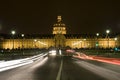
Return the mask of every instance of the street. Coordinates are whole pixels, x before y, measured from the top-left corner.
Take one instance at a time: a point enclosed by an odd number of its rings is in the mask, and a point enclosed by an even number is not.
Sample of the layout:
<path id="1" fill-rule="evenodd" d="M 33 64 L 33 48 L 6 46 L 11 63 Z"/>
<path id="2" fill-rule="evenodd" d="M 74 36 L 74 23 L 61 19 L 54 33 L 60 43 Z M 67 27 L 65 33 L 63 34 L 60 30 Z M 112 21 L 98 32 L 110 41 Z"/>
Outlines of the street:
<path id="1" fill-rule="evenodd" d="M 119 74 L 120 76 L 120 66 L 106 63 L 99 62 L 97 61 L 85 60 L 73 58 L 69 56 L 49 56 L 38 60 L 30 64 L 16 68 L 9 70 L 1 72 L 0 73 L 0 80 L 118 80 L 120 79 Z"/>

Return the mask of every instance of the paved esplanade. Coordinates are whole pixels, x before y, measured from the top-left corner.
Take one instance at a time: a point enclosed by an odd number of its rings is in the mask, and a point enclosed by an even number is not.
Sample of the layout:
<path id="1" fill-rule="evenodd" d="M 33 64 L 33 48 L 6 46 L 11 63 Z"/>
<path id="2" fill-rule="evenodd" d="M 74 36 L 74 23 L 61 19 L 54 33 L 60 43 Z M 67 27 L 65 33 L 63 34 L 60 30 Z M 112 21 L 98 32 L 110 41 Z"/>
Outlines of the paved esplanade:
<path id="1" fill-rule="evenodd" d="M 56 56 L 48 56 L 50 57 L 46 57 L 41 60 L 35 61 L 35 62 L 28 65 L 27 65 L 17 68 L 2 72 L 0 72 L 0 80 L 119 80 L 120 78 L 119 76 L 120 70 L 119 66 L 100 62 L 80 60 L 70 57 L 62 56 L 64 57 Z"/>

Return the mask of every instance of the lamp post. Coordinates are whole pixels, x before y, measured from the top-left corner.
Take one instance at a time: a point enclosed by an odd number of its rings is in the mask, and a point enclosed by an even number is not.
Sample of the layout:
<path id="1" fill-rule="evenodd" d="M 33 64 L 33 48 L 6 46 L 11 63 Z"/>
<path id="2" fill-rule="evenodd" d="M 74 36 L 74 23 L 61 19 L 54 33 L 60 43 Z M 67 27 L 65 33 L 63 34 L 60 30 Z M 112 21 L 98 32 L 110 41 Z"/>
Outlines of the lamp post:
<path id="1" fill-rule="evenodd" d="M 34 40 L 35 44 L 35 48 L 36 48 L 36 44 L 37 40 L 36 39 Z"/>
<path id="2" fill-rule="evenodd" d="M 99 35 L 99 33 L 96 33 L 97 38 Z"/>
<path id="3" fill-rule="evenodd" d="M 13 37 L 13 48 L 11 49 L 14 49 L 14 36 L 16 32 L 13 30 L 12 29 L 11 33 Z"/>
<path id="4" fill-rule="evenodd" d="M 23 42 L 24 34 L 21 34 L 22 38 L 22 50 L 23 48 Z"/>
<path id="5" fill-rule="evenodd" d="M 98 42 L 98 39 L 99 33 L 96 33 L 97 39 L 96 43 L 96 47 L 100 46 L 99 45 Z"/>
<path id="6" fill-rule="evenodd" d="M 106 34 L 108 47 L 109 49 L 109 36 L 110 30 L 106 30 Z"/>
<path id="7" fill-rule="evenodd" d="M 21 34 L 22 38 L 22 50 L 24 56 L 24 49 L 23 42 L 24 34 Z"/>
<path id="8" fill-rule="evenodd" d="M 82 49 L 82 41 L 80 41 L 81 47 Z"/>
<path id="9" fill-rule="evenodd" d="M 115 40 L 115 44 L 114 53 L 117 51 L 118 51 L 117 45 L 116 41 L 117 43 L 118 38 L 116 37 L 113 39 Z"/>
<path id="10" fill-rule="evenodd" d="M 24 34 L 21 34 L 22 37 L 24 37 Z"/>
<path id="11" fill-rule="evenodd" d="M 86 47 L 85 43 L 86 39 L 84 39 L 84 48 L 86 48 Z"/>
<path id="12" fill-rule="evenodd" d="M 116 37 L 114 38 L 115 42 L 115 47 L 117 47 L 117 42 L 116 44 L 117 38 Z"/>

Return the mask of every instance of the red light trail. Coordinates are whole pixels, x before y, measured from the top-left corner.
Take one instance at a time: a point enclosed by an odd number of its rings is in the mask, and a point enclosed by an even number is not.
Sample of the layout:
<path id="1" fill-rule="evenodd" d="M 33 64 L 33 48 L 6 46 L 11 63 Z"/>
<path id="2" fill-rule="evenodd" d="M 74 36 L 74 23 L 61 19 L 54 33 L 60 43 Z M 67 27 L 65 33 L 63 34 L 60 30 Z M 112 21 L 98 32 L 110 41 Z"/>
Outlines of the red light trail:
<path id="1" fill-rule="evenodd" d="M 120 65 L 120 58 L 109 58 L 105 57 L 93 56 L 87 56 L 86 54 L 77 52 L 74 54 L 77 54 L 72 57 L 83 59 L 95 60 L 96 61 L 104 62 L 112 64 Z"/>

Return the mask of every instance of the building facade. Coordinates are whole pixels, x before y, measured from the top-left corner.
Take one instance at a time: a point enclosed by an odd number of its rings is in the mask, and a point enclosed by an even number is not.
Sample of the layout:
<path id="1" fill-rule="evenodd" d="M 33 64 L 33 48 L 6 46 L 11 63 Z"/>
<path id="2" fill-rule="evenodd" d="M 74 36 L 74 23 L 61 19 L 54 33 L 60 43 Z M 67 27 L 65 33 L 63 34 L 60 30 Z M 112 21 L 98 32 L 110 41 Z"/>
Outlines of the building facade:
<path id="1" fill-rule="evenodd" d="M 100 36 L 84 34 L 67 34 L 66 26 L 62 21 L 62 17 L 60 16 L 57 17 L 57 21 L 54 25 L 53 23 L 53 27 L 52 34 L 44 35 L 39 34 L 38 36 L 37 34 L 31 35 L 26 35 L 23 37 L 19 36 L 21 35 L 14 37 L 10 36 L 8 37 L 1 36 L 0 44 L 0 48 L 3 49 L 21 49 L 26 48 L 24 49 L 31 48 L 41 48 L 58 47 L 63 47 L 80 48 L 111 48 L 120 47 L 120 37 L 119 35 L 109 36 L 103 35 L 105 36 Z"/>

